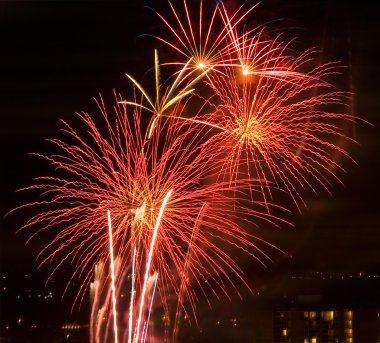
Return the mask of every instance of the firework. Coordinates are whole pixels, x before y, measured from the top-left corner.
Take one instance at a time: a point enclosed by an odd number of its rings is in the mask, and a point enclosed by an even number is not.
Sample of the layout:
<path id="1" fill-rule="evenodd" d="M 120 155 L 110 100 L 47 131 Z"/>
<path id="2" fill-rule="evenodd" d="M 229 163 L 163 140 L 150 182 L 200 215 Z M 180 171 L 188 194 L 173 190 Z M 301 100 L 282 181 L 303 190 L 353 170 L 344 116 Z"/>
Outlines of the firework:
<path id="1" fill-rule="evenodd" d="M 181 57 L 187 61 L 191 60 L 191 64 L 188 68 L 194 70 L 204 70 L 227 61 L 224 61 L 225 52 L 228 52 L 229 47 L 226 43 L 226 39 L 227 31 L 225 26 L 220 24 L 220 18 L 217 4 L 208 16 L 204 14 L 203 5 L 203 1 L 200 1 L 199 10 L 199 15 L 195 20 L 198 25 L 197 29 L 193 28 L 194 22 L 194 16 L 190 14 L 188 5 L 185 0 L 183 3 L 183 10 L 181 13 L 169 2 L 170 7 L 173 18 L 172 23 L 162 15 L 156 12 L 171 34 L 172 39 L 168 39 L 156 36 L 155 37 L 177 52 Z M 176 61 L 168 64 L 181 64 L 181 62 Z M 210 18 L 205 22 L 205 17 Z"/>
<path id="2" fill-rule="evenodd" d="M 236 49 L 241 50 L 240 45 L 245 43 L 244 38 L 253 32 L 249 32 L 238 38 L 235 34 L 238 26 L 254 9 L 256 5 L 248 8 L 244 5 L 241 6 L 229 16 L 222 1 L 217 2 L 212 7 L 206 6 L 203 1 L 199 1 L 199 13 L 195 14 L 192 12 L 186 0 L 184 0 L 182 9 L 175 8 L 169 0 L 170 11 L 172 16 L 171 19 L 155 11 L 168 30 L 170 39 L 155 35 L 154 37 L 165 44 L 178 54 L 179 58 L 174 62 L 167 62 L 166 65 L 185 65 L 185 69 L 191 74 L 198 70 L 206 74 L 210 71 L 218 71 L 219 67 L 232 66 L 236 66 L 239 62 L 239 57 L 236 53 Z M 259 29 L 255 27 L 254 31 Z M 181 62 L 182 59 L 187 62 Z"/>
<path id="3" fill-rule="evenodd" d="M 129 319 L 127 335 L 128 335 L 128 343 L 145 342 L 148 330 L 148 326 L 157 282 L 157 272 L 152 277 L 150 276 L 152 259 L 159 227 L 166 203 L 172 192 L 171 189 L 165 197 L 162 205 L 155 225 L 146 263 L 140 299 L 139 309 L 136 323 L 133 322 L 133 315 L 135 303 L 135 287 L 136 273 L 135 269 L 136 263 L 136 246 L 133 250 L 132 273 L 132 280 L 131 295 L 128 320 Z M 117 316 L 117 309 L 118 305 L 116 293 L 115 270 L 112 227 L 111 213 L 108 210 L 108 224 L 110 255 L 111 284 L 112 298 L 112 314 L 113 320 L 114 342 L 118 343 L 119 332 Z M 144 320 L 143 315 L 143 309 L 146 308 L 146 300 L 147 290 L 152 278 L 154 279 L 154 286 L 151 298 L 147 319 Z M 95 312 L 98 306 L 98 298 L 97 301 L 93 301 L 93 306 L 92 313 Z M 97 342 L 101 339 L 98 333 L 95 337 Z M 91 337 L 91 342 L 95 341 L 93 334 Z M 143 329 L 141 331 L 142 321 L 144 321 Z M 91 333 L 95 330 L 91 327 L 90 331 Z"/>
<path id="4" fill-rule="evenodd" d="M 73 264 L 75 268 L 72 278 L 77 277 L 82 280 L 82 286 L 77 298 L 80 302 L 93 275 L 94 266 L 107 261 L 109 254 L 105 215 L 109 209 L 112 214 L 112 234 L 115 257 L 118 262 L 115 273 L 116 288 L 125 272 L 130 269 L 134 247 L 140 247 L 140 253 L 136 262 L 136 270 L 143 270 L 154 237 L 156 248 L 150 269 L 159 274 L 157 290 L 163 305 L 167 307 L 166 294 L 183 294 L 195 314 L 195 302 L 198 296 L 190 287 L 190 279 L 206 294 L 207 287 L 215 294 L 218 287 L 227 293 L 226 282 L 236 289 L 236 284 L 226 270 L 233 270 L 236 277 L 245 283 L 243 272 L 229 253 L 232 248 L 245 252 L 263 263 L 271 259 L 262 249 L 263 240 L 254 235 L 254 227 L 247 231 L 239 225 L 239 219 L 278 224 L 281 219 L 266 214 L 260 201 L 252 207 L 243 206 L 243 190 L 239 199 L 240 182 L 235 185 L 233 206 L 231 206 L 231 185 L 223 182 L 207 182 L 207 176 L 213 173 L 214 166 L 209 160 L 211 156 L 202 143 L 209 127 L 161 117 L 156 123 L 155 129 L 148 139 L 148 133 L 151 123 L 142 119 L 141 107 L 133 107 L 121 104 L 119 95 L 112 114 L 108 113 L 102 100 L 98 102 L 101 114 L 100 118 L 84 113 L 78 113 L 78 117 L 86 126 L 87 136 L 81 134 L 64 121 L 65 139 L 55 139 L 49 140 L 61 151 L 49 156 L 38 155 L 48 160 L 56 170 L 57 175 L 37 178 L 36 184 L 25 189 L 39 191 L 45 200 L 25 205 L 38 208 L 42 210 L 27 222 L 22 229 L 39 226 L 39 231 L 57 230 L 55 238 L 40 254 L 41 265 L 50 262 L 57 262 L 53 273 L 66 262 Z M 157 236 L 153 236 L 161 207 L 167 194 L 173 189 L 173 194 L 168 199 Z M 182 108 L 178 103 L 173 110 L 173 117 L 181 115 Z M 189 256 L 188 249 L 191 242 L 195 243 Z M 136 278 L 136 284 L 141 284 L 145 278 Z M 195 227 L 201 227 L 194 234 Z"/>
<path id="5" fill-rule="evenodd" d="M 168 117 L 167 113 L 173 105 L 174 105 L 182 99 L 191 94 L 194 90 L 194 88 L 190 88 L 204 75 L 202 74 L 189 81 L 185 81 L 189 79 L 189 75 L 184 74 L 191 59 L 184 66 L 177 74 L 178 74 L 172 84 L 169 86 L 164 87 L 160 82 L 160 69 L 157 50 L 155 50 L 155 100 L 153 100 L 138 82 L 128 74 L 126 75 L 136 88 L 139 89 L 143 97 L 148 104 L 146 105 L 132 101 L 124 100 L 118 102 L 121 104 L 125 104 L 139 107 L 151 113 L 154 119 L 152 121 L 149 130 L 148 138 L 150 138 L 156 122 L 161 117 Z"/>
<path id="6" fill-rule="evenodd" d="M 108 224 L 110 255 L 110 259 L 111 279 L 112 301 L 112 305 L 113 321 L 114 329 L 115 343 L 119 342 L 118 341 L 117 315 L 116 308 L 116 302 L 115 275 L 114 257 L 113 246 L 113 241 L 112 228 L 110 211 L 108 209 L 107 214 Z"/>
<path id="7" fill-rule="evenodd" d="M 229 298 L 229 288 L 238 291 L 237 280 L 249 287 L 242 268 L 234 257 L 236 253 L 247 255 L 264 265 L 272 259 L 266 249 L 283 252 L 255 233 L 259 224 L 277 226 L 286 222 L 272 213 L 285 208 L 272 202 L 278 191 L 288 194 L 298 207 L 304 188 L 317 192 L 319 187 L 330 191 L 333 179 L 339 181 L 338 172 L 345 170 L 334 157 L 336 152 L 350 158 L 348 152 L 337 143 L 340 138 L 350 140 L 342 128 L 343 124 L 355 122 L 355 117 L 347 113 L 345 105 L 351 95 L 337 90 L 325 80 L 338 73 L 338 64 L 330 63 L 314 67 L 316 50 L 310 49 L 298 55 L 291 54 L 291 41 L 284 41 L 281 35 L 271 38 L 264 26 L 241 30 L 239 27 L 255 7 L 240 7 L 231 16 L 221 1 L 212 9 L 210 17 L 204 14 L 204 3 L 200 2 L 197 30 L 193 26 L 188 4 L 184 0 L 181 14 L 169 1 L 173 22 L 158 14 L 175 40 L 157 37 L 180 55 L 183 61 L 164 63 L 180 67 L 162 83 L 157 50 L 155 54 L 154 96 L 150 95 L 134 77 L 127 75 L 133 86 L 132 99 L 116 93 L 112 106 L 106 106 L 101 96 L 97 100 L 98 109 L 95 115 L 84 112 L 77 113 L 78 124 L 63 123 L 63 138 L 49 139 L 57 151 L 49 155 L 35 154 L 48 161 L 55 170 L 54 176 L 38 177 L 33 185 L 22 190 L 37 192 L 42 199 L 15 209 L 33 208 L 38 211 L 20 230 L 34 228 L 33 237 L 44 231 L 53 231 L 54 238 L 39 255 L 40 265 L 55 263 L 52 275 L 67 262 L 75 267 L 68 285 L 77 277 L 82 284 L 75 301 L 81 303 L 90 282 L 93 298 L 91 317 L 91 341 L 97 343 L 113 335 L 116 343 L 119 339 L 133 343 L 146 340 L 153 299 L 168 313 L 171 294 L 177 299 L 172 339 L 177 340 L 179 315 L 191 313 L 196 322 L 196 304 L 201 293 L 207 300 L 210 293 L 218 297 L 221 292 Z M 123 308 L 118 300 L 128 281 L 131 295 Z"/>
<path id="8" fill-rule="evenodd" d="M 226 71 L 224 76 L 214 77 L 209 85 L 217 95 L 215 99 L 215 110 L 206 115 L 202 120 L 220 128 L 210 142 L 222 152 L 220 160 L 223 165 L 222 178 L 236 179 L 242 167 L 250 178 L 264 180 L 265 186 L 262 193 L 264 201 L 271 198 L 269 182 L 286 191 L 296 203 L 302 200 L 302 190 L 308 188 L 317 193 L 318 184 L 329 192 L 332 186 L 332 179 L 338 180 L 337 171 L 345 171 L 333 157 L 338 153 L 350 158 L 349 154 L 338 143 L 341 138 L 351 140 L 344 129 L 346 123 L 354 124 L 357 119 L 346 111 L 345 105 L 351 95 L 337 90 L 322 79 L 337 71 L 330 63 L 313 69 L 302 77 L 293 78 L 291 82 L 282 78 L 272 78 L 265 75 L 250 75 L 242 80 L 231 70 Z"/>
<path id="9" fill-rule="evenodd" d="M 221 1 L 216 3 L 213 8 L 207 7 L 205 10 L 202 0 L 199 6 L 199 15 L 194 15 L 185 0 L 183 4 L 183 11 L 179 11 L 169 2 L 171 13 L 173 17 L 172 20 L 156 12 L 171 34 L 172 41 L 156 35 L 155 38 L 162 42 L 179 55 L 177 62 L 168 62 L 164 65 L 179 65 L 184 67 L 180 72 L 189 71 L 188 77 L 197 70 L 202 72 L 202 76 L 206 76 L 211 72 L 217 72 L 224 74 L 221 68 L 230 67 L 240 67 L 243 75 L 248 75 L 252 74 L 278 78 L 302 77 L 303 75 L 293 71 L 289 65 L 290 54 L 286 51 L 291 41 L 283 41 L 281 34 L 273 38 L 264 25 L 247 28 L 244 22 L 258 5 L 248 7 L 244 4 L 230 14 Z"/>
<path id="10" fill-rule="evenodd" d="M 308 189 L 316 193 L 320 186 L 330 192 L 334 179 L 340 182 L 338 172 L 346 172 L 335 157 L 338 153 L 350 159 L 349 153 L 341 147 L 341 140 L 353 141 L 344 129 L 348 125 L 354 125 L 357 119 L 348 110 L 351 94 L 338 90 L 326 80 L 341 72 L 341 66 L 334 62 L 317 65 L 317 50 L 312 48 L 297 54 L 291 47 L 295 40 L 286 40 L 278 33 L 273 39 L 264 25 L 251 28 L 241 25 L 255 6 L 244 11 L 244 5 L 230 15 L 221 1 L 216 5 L 209 25 L 202 23 L 203 6 L 201 2 L 199 20 L 196 24 L 190 18 L 188 6 L 184 0 L 185 15 L 181 15 L 170 5 L 175 18 L 176 27 L 160 14 L 161 19 L 174 35 L 178 45 L 159 39 L 184 56 L 195 60 L 210 59 L 203 83 L 208 87 L 199 86 L 193 91 L 212 108 L 207 113 L 183 119 L 206 125 L 215 129 L 210 140 L 210 150 L 215 152 L 214 160 L 221 162 L 219 178 L 234 182 L 243 176 L 248 180 L 261 180 L 262 190 L 253 194 L 256 199 L 261 199 L 264 203 L 273 199 L 273 191 L 282 190 L 289 194 L 299 210 L 302 202 L 303 190 Z M 201 34 L 204 26 L 209 28 L 206 35 Z M 217 38 L 210 41 L 210 34 Z"/>

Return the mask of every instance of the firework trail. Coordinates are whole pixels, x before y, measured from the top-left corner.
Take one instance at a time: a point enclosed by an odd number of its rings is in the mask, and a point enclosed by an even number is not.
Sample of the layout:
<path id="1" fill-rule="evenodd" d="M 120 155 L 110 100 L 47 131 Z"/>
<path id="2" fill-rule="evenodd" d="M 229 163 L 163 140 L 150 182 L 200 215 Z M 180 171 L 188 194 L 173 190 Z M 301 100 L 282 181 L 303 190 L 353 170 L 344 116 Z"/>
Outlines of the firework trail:
<path id="1" fill-rule="evenodd" d="M 210 150 L 215 152 L 214 160 L 221 164 L 219 176 L 221 180 L 234 182 L 243 176 L 247 179 L 260 180 L 262 187 L 260 192 L 249 192 L 264 202 L 271 201 L 278 189 L 288 193 L 298 208 L 304 203 L 302 198 L 305 188 L 317 193 L 320 187 L 330 192 L 334 179 L 340 182 L 338 172 L 346 172 L 336 156 L 341 155 L 350 159 L 349 153 L 342 148 L 342 141 L 353 141 L 344 130 L 345 126 L 355 124 L 357 120 L 348 107 L 351 96 L 348 92 L 340 91 L 327 81 L 342 72 L 342 67 L 334 62 L 318 65 L 316 48 L 297 53 L 292 49 L 293 40 L 286 40 L 278 33 L 273 39 L 265 26 L 258 26 L 251 29 L 243 25 L 247 16 L 256 6 L 245 9 L 244 5 L 230 15 L 221 1 L 216 4 L 210 22 L 206 25 L 202 23 L 203 7 L 200 3 L 199 23 L 191 20 L 187 3 L 183 1 L 184 12 L 183 16 L 170 4 L 175 19 L 172 23 L 162 15 L 158 15 L 171 32 L 176 43 L 157 37 L 187 59 L 191 58 L 195 60 L 210 59 L 203 82 L 207 87 L 198 86 L 193 93 L 212 107 L 209 113 L 182 119 L 199 123 L 214 128 L 214 136 L 209 140 Z M 208 28 L 207 34 L 202 34 L 203 26 Z"/>
<path id="2" fill-rule="evenodd" d="M 128 327 L 128 342 L 132 342 L 132 338 L 133 330 L 135 333 L 133 338 L 133 342 L 139 342 L 140 338 L 141 325 L 143 320 L 143 310 L 146 306 L 146 294 L 150 278 L 152 260 L 158 231 L 159 229 L 161 219 L 167 202 L 173 190 L 170 190 L 166 196 L 160 209 L 154 229 L 149 249 L 148 257 L 147 259 L 141 292 L 139 309 L 137 321 L 134 326 L 132 313 L 133 313 L 135 286 L 134 288 L 135 276 L 135 269 L 136 249 L 134 247 L 132 273 L 132 284 L 130 306 L 130 311 Z M 117 307 L 115 279 L 115 269 L 113 245 L 113 239 L 111 217 L 109 209 L 107 213 L 108 217 L 108 224 L 110 259 L 111 280 L 112 300 L 112 311 L 114 334 L 114 342 L 118 343 L 118 334 Z M 157 273 L 154 274 L 154 284 L 153 293 L 147 319 L 144 323 L 141 337 L 141 341 L 145 342 L 152 305 L 157 282 Z M 95 301 L 94 304 L 96 306 Z"/>
<path id="3" fill-rule="evenodd" d="M 136 88 L 140 90 L 141 94 L 148 104 L 146 105 L 132 101 L 124 100 L 118 102 L 121 104 L 125 104 L 139 107 L 151 113 L 154 119 L 152 121 L 149 129 L 148 138 L 152 137 L 151 136 L 157 120 L 161 117 L 166 117 L 166 114 L 171 107 L 190 94 L 194 91 L 194 88 L 190 88 L 203 76 L 203 73 L 192 79 L 186 82 L 189 77 L 189 75 L 184 74 L 189 63 L 190 63 L 191 59 L 184 66 L 177 74 L 178 74 L 173 82 L 170 86 L 164 85 L 160 83 L 160 69 L 157 50 L 155 50 L 155 100 L 149 96 L 147 91 L 131 76 L 127 73 L 126 75 Z"/>
<path id="4" fill-rule="evenodd" d="M 345 107 L 351 95 L 334 88 L 328 81 L 340 71 L 336 62 L 315 66 L 314 48 L 295 55 L 290 47 L 293 41 L 285 41 L 281 34 L 271 38 L 264 26 L 241 29 L 245 20 L 255 7 L 241 6 L 231 15 L 220 0 L 206 16 L 204 2 L 200 2 L 198 20 L 194 20 L 185 0 L 181 12 L 169 2 L 172 20 L 158 14 L 173 39 L 156 37 L 181 56 L 178 61 L 160 64 L 155 50 L 154 96 L 150 95 L 132 75 L 127 76 L 133 87 L 132 97 L 116 94 L 112 106 L 106 106 L 101 96 L 97 100 L 97 115 L 84 112 L 77 113 L 78 124 L 63 123 L 63 137 L 49 140 L 56 149 L 51 155 L 34 154 L 48 161 L 55 170 L 54 176 L 38 177 L 33 185 L 21 190 L 38 192 L 41 200 L 18 207 L 15 211 L 32 208 L 38 211 L 19 230 L 34 229 L 31 239 L 42 232 L 53 232 L 54 238 L 39 254 L 39 266 L 55 262 L 52 276 L 66 263 L 75 267 L 67 286 L 77 277 L 82 283 L 75 302 L 81 304 L 95 271 L 95 279 L 92 284 L 93 300 L 90 335 L 94 342 L 107 341 L 113 325 L 115 343 L 119 333 L 124 342 L 146 341 L 155 288 L 160 306 L 169 314 L 169 295 L 175 295 L 178 300 L 172 339 L 177 339 L 179 313 L 191 314 L 196 322 L 196 304 L 200 295 L 229 296 L 229 288 L 238 291 L 237 280 L 248 286 L 243 270 L 234 257 L 238 253 L 251 257 L 263 265 L 272 260 L 269 252 L 281 250 L 259 237 L 255 230 L 260 224 L 278 226 L 287 222 L 273 214 L 286 209 L 275 203 L 277 191 L 287 193 L 299 209 L 304 189 L 316 192 L 321 188 L 330 192 L 333 182 L 344 168 L 334 157 L 337 153 L 350 158 L 349 153 L 338 144 L 339 140 L 350 140 L 342 128 L 346 123 L 355 123 L 356 119 Z M 132 273 L 127 326 L 118 329 L 117 300 L 131 271 Z M 177 68 L 163 83 L 160 72 L 161 66 L 168 64 Z M 106 272 L 105 261 L 110 261 L 110 270 Z"/>
<path id="5" fill-rule="evenodd" d="M 112 319 L 112 302 L 116 297 L 116 291 L 115 293 L 115 297 L 112 296 L 113 285 L 116 290 L 116 285 L 111 281 L 111 285 L 108 281 L 108 277 L 106 271 L 105 264 L 101 262 L 95 266 L 94 280 L 90 285 L 90 302 L 91 306 L 90 327 L 90 342 L 100 343 L 106 341 L 108 336 L 109 327 L 112 327 L 114 323 L 109 319 Z M 117 270 L 118 262 L 116 259 L 113 266 L 114 270 Z"/>
<path id="6" fill-rule="evenodd" d="M 223 155 L 220 159 L 223 164 L 223 178 L 236 179 L 242 166 L 248 175 L 265 183 L 262 194 L 264 201 L 271 198 L 269 182 L 275 183 L 277 187 L 284 189 L 292 198 L 295 203 L 302 200 L 302 190 L 308 188 L 316 193 L 318 185 L 330 192 L 333 178 L 339 181 L 336 171 L 345 171 L 333 157 L 337 152 L 349 158 L 349 154 L 337 144 L 341 138 L 351 140 L 345 133 L 344 124 L 356 122 L 356 118 L 347 112 L 345 105 L 350 97 L 348 93 L 338 91 L 322 79 L 336 72 L 334 65 L 326 64 L 312 70 L 304 77 L 288 82 L 288 80 L 268 78 L 267 75 L 239 80 L 233 71 L 226 71 L 226 76 L 216 78 L 209 84 L 217 95 L 215 110 L 202 119 L 224 129 L 212 138 L 212 145 L 218 146 Z M 308 59 L 309 53 L 302 57 Z M 300 65 L 304 61 L 300 58 Z"/>
<path id="7" fill-rule="evenodd" d="M 114 329 L 114 335 L 115 343 L 119 342 L 118 341 L 118 330 L 117 321 L 116 300 L 115 278 L 115 266 L 114 262 L 113 241 L 112 226 L 111 219 L 111 215 L 109 209 L 107 212 L 108 225 L 109 241 L 110 260 L 111 278 L 112 301 L 112 303 L 113 323 Z"/>
<path id="8" fill-rule="evenodd" d="M 157 289 L 163 306 L 167 308 L 166 294 L 179 294 L 180 290 L 190 303 L 194 314 L 198 294 L 187 284 L 184 288 L 179 277 L 185 266 L 188 274 L 205 295 L 208 287 L 217 296 L 217 287 L 228 295 L 226 282 L 236 289 L 236 283 L 225 270 L 233 270 L 236 277 L 245 283 L 243 272 L 227 250 L 232 249 L 244 252 L 263 263 L 271 259 L 262 249 L 263 240 L 256 236 L 254 226 L 248 231 L 239 226 L 239 219 L 278 225 L 282 219 L 264 213 L 264 204 L 257 203 L 255 208 L 242 205 L 231 208 L 231 185 L 227 183 L 207 183 L 204 179 L 213 172 L 208 150 L 200 143 L 208 129 L 190 122 L 159 119 L 150 138 L 147 138 L 151 123 L 142 119 L 141 107 L 133 107 L 118 103 L 121 96 L 117 96 L 117 100 L 112 112 L 108 113 L 101 98 L 98 103 L 100 112 L 99 118 L 83 112 L 76 115 L 87 128 L 84 135 L 75 130 L 74 126 L 64 122 L 65 139 L 50 139 L 59 151 L 49 156 L 38 155 L 48 160 L 56 170 L 56 176 L 37 177 L 35 185 L 23 189 L 39 192 L 45 199 L 18 208 L 30 207 L 39 208 L 40 212 L 30 219 L 21 229 L 38 227 L 32 237 L 45 230 L 56 231 L 55 239 L 39 254 L 40 265 L 56 261 L 52 274 L 65 263 L 74 264 L 75 270 L 68 284 L 75 278 L 79 278 L 83 283 L 76 300 L 81 303 L 87 287 L 92 279 L 94 266 L 108 259 L 109 253 L 107 232 L 104 228 L 107 221 L 104 214 L 110 209 L 112 213 L 112 226 L 115 256 L 119 263 L 115 281 L 116 287 L 122 281 L 117 276 L 130 269 L 134 247 L 140 246 L 141 253 L 136 264 L 137 271 L 143 268 L 152 239 L 160 208 L 169 191 L 175 188 L 175 194 L 168 200 L 157 237 L 157 249 L 151 267 L 159 276 Z M 201 227 L 197 235 L 197 245 L 193 245 L 191 257 L 185 262 L 193 231 L 197 226 Z M 247 182 L 243 180 L 235 185 L 235 204 L 239 202 L 239 187 Z M 182 107 L 178 103 L 172 111 L 173 116 L 181 116 Z M 199 214 L 205 203 L 209 205 L 199 220 Z M 144 281 L 137 278 L 135 283 L 140 284 Z M 269 242 L 267 247 L 275 249 Z"/>
<path id="9" fill-rule="evenodd" d="M 98 316 L 100 312 L 99 307 L 99 301 L 100 297 L 99 293 L 101 292 L 101 283 L 104 278 L 103 273 L 104 269 L 102 264 L 100 264 L 95 267 L 94 277 L 94 281 L 90 285 L 90 301 L 92 304 L 92 308 L 90 318 L 90 342 L 99 342 L 94 340 L 100 335 L 95 330 L 101 326 L 97 323 L 98 319 L 97 315 Z"/>
<path id="10" fill-rule="evenodd" d="M 186 0 L 184 0 L 181 12 L 169 2 L 172 18 L 171 20 L 165 16 L 155 11 L 170 33 L 171 40 L 158 36 L 153 36 L 179 55 L 178 61 L 166 63 L 164 65 L 178 65 L 183 66 L 182 73 L 187 70 L 189 72 L 188 77 L 198 70 L 202 71 L 201 76 L 206 76 L 210 73 L 217 72 L 224 74 L 220 67 L 240 67 L 243 75 L 258 74 L 270 77 L 286 79 L 305 76 L 291 71 L 288 65 L 288 47 L 291 42 L 282 40 L 282 34 L 278 35 L 274 38 L 267 32 L 267 28 L 263 25 L 248 29 L 244 22 L 259 4 L 248 7 L 244 4 L 230 14 L 221 0 L 216 2 L 212 9 L 208 6 L 204 9 L 203 1 L 200 1 L 199 10 L 199 15 L 195 16 L 190 10 Z M 274 64 L 270 66 L 269 62 L 273 60 Z M 199 71 L 196 75 L 200 78 Z"/>
<path id="11" fill-rule="evenodd" d="M 149 250 L 146 267 L 145 268 L 145 274 L 143 283 L 141 299 L 138 317 L 137 323 L 136 336 L 136 341 L 138 341 L 140 332 L 140 326 L 142 317 L 142 313 L 147 285 L 150 269 L 152 262 L 152 257 L 156 242 L 158 230 L 163 213 L 166 205 L 171 194 L 173 190 L 171 189 L 166 195 L 164 199 L 157 218 L 156 223 L 153 230 L 153 234 L 151 240 Z"/>
<path id="12" fill-rule="evenodd" d="M 128 326 L 128 343 L 132 342 L 133 322 L 133 314 L 135 287 L 135 281 L 136 269 L 135 271 L 136 263 L 136 247 L 134 247 L 133 257 L 132 266 L 132 271 L 131 276 L 132 280 L 131 291 L 130 301 L 129 312 L 128 321 L 129 319 Z"/>
<path id="13" fill-rule="evenodd" d="M 231 47 L 227 42 L 228 28 L 223 23 L 219 14 L 218 4 L 208 13 L 204 14 L 204 8 L 203 1 L 200 1 L 199 8 L 199 15 L 195 16 L 190 11 L 187 1 L 183 1 L 182 11 L 176 9 L 170 1 L 168 1 L 172 17 L 171 21 L 156 11 L 155 12 L 165 25 L 169 32 L 169 38 L 165 38 L 158 36 L 153 36 L 175 51 L 181 58 L 174 62 L 166 63 L 174 65 L 185 65 L 185 69 L 191 73 L 199 70 L 203 71 L 218 65 L 230 64 L 230 54 L 228 53 Z M 181 59 L 187 61 L 192 62 L 187 64 L 180 62 Z M 193 24 L 197 23 L 197 29 Z"/>
<path id="14" fill-rule="evenodd" d="M 148 314 L 147 317 L 144 327 L 144 332 L 142 340 L 144 342 L 146 341 L 146 337 L 147 337 L 150 318 L 152 311 L 153 303 L 156 289 L 157 285 L 157 274 L 154 274 L 153 276 L 154 284 L 151 297 Z"/>

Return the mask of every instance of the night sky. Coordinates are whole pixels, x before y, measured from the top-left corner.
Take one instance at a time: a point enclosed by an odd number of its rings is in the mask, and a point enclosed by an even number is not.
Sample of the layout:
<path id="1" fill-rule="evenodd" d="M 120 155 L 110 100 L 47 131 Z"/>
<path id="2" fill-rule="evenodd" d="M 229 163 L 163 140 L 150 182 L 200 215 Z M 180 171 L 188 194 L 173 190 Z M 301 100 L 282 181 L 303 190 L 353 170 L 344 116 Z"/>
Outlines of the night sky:
<path id="1" fill-rule="evenodd" d="M 164 54 L 166 48 L 150 37 L 140 35 L 163 32 L 163 25 L 147 5 L 164 12 L 167 8 L 164 1 L 129 1 L 1 1 L 0 2 L 0 72 L 0 114 L 1 164 L 0 173 L 1 215 L 30 199 L 14 190 L 31 184 L 33 177 L 52 172 L 43 161 L 27 154 L 49 148 L 44 139 L 56 136 L 61 126 L 59 120 L 74 118 L 74 112 L 84 110 L 95 111 L 96 107 L 92 98 L 101 92 L 106 99 L 112 99 L 113 89 L 123 90 L 130 86 L 124 73 L 129 72 L 138 79 L 149 79 L 152 74 L 145 74 L 153 64 L 153 49 L 157 47 Z M 292 270 L 360 270 L 380 272 L 380 160 L 380 87 L 379 58 L 380 46 L 378 16 L 380 5 L 367 0 L 350 3 L 344 1 L 285 1 L 265 0 L 251 16 L 260 23 L 280 18 L 279 25 L 288 28 L 288 34 L 299 37 L 297 41 L 301 48 L 323 45 L 322 59 L 339 60 L 347 66 L 347 87 L 355 92 L 353 112 L 374 125 L 359 123 L 355 128 L 355 137 L 359 143 L 347 147 L 357 164 L 347 161 L 343 164 L 348 173 L 339 175 L 345 185 L 335 184 L 331 195 L 322 192 L 318 196 L 311 194 L 304 196 L 308 206 L 301 215 L 295 211 L 292 217 L 295 227 L 287 227 L 269 234 L 270 239 L 281 246 L 291 257 L 283 259 Z M 24 245 L 29 233 L 15 234 L 16 228 L 26 219 L 13 215 L 1 220 L 1 268 L 3 272 L 31 270 L 36 269 L 35 256 L 45 242 L 43 238 L 34 240 L 30 245 Z"/>

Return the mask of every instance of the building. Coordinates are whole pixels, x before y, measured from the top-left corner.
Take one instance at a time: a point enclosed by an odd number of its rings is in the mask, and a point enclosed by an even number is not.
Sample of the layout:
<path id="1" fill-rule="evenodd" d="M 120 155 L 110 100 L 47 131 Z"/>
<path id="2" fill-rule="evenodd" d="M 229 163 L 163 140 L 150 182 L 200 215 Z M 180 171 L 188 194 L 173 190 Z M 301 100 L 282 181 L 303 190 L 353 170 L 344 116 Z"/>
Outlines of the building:
<path id="1" fill-rule="evenodd" d="M 288 342 L 299 343 L 380 343 L 380 309 L 361 307 L 350 307 L 329 305 L 322 301 L 322 296 L 311 296 L 309 297 L 298 297 L 299 301 L 295 304 L 288 306 L 283 306 L 275 308 L 273 315 L 273 341 L 276 343 L 286 343 Z"/>

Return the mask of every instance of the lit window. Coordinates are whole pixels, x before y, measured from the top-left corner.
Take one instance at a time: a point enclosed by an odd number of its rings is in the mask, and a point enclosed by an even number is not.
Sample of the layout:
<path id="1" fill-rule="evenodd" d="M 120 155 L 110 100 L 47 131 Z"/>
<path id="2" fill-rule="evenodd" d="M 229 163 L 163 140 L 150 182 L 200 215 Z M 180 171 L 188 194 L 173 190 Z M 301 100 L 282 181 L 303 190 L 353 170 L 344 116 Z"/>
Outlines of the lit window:
<path id="1" fill-rule="evenodd" d="M 352 337 L 353 330 L 351 329 L 345 329 L 345 333 L 347 337 Z"/>
<path id="2" fill-rule="evenodd" d="M 346 311 L 345 314 L 347 319 L 352 320 L 353 314 L 353 312 L 351 311 Z"/>
<path id="3" fill-rule="evenodd" d="M 286 338 L 287 334 L 287 329 L 283 329 L 282 332 L 283 336 L 285 336 Z"/>
<path id="4" fill-rule="evenodd" d="M 310 313 L 309 311 L 309 318 L 313 319 L 316 318 L 316 312 L 315 311 L 311 311 Z"/>
<path id="5" fill-rule="evenodd" d="M 323 320 L 329 321 L 333 321 L 334 319 L 334 311 L 324 311 L 323 313 L 322 311 L 322 316 Z"/>
<path id="6" fill-rule="evenodd" d="M 314 337 L 311 339 L 311 343 L 317 343 L 317 339 L 318 338 Z"/>

